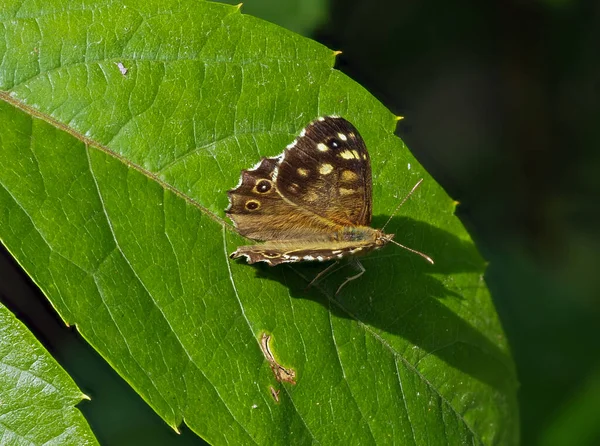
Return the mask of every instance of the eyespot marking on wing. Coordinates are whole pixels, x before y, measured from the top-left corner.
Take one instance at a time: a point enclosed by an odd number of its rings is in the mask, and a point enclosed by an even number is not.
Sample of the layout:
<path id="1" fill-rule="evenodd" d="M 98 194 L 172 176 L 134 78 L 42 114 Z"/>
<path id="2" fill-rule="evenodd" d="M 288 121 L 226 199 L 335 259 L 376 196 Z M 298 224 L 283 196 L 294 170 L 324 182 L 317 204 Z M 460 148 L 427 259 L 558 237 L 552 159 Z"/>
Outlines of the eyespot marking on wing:
<path id="1" fill-rule="evenodd" d="M 248 210 L 252 211 L 256 210 L 260 208 L 260 202 L 257 200 L 250 199 L 252 200 L 248 200 L 245 204 L 245 208 Z"/>
<path id="2" fill-rule="evenodd" d="M 266 179 L 262 179 L 257 182 L 257 183 L 254 188 L 257 192 L 262 194 L 265 193 L 269 192 L 272 188 L 272 182 Z"/>

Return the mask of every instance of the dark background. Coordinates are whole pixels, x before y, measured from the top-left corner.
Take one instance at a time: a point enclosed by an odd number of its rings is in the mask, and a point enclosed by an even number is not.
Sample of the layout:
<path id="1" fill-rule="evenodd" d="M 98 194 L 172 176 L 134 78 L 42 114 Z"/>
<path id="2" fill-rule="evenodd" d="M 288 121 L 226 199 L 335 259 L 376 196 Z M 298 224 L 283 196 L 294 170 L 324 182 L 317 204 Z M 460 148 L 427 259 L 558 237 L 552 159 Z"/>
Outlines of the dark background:
<path id="1" fill-rule="evenodd" d="M 398 115 L 405 116 L 397 132 L 418 159 L 460 205 L 457 213 L 469 230 L 484 257 L 491 263 L 485 276 L 512 347 L 520 382 L 522 444 L 600 445 L 600 125 L 600 1 L 470 1 L 336 0 L 332 4 L 329 22 L 318 29 L 315 38 L 330 47 L 343 50 L 337 67 L 362 84 Z"/>
<path id="2" fill-rule="evenodd" d="M 600 2 L 564 0 L 480 1 L 336 0 L 327 5 L 305 1 L 300 14 L 289 1 L 279 0 L 285 7 L 263 5 L 264 17 L 294 29 L 294 16 L 303 22 L 300 30 L 333 49 L 343 50 L 336 67 L 363 85 L 395 113 L 404 116 L 397 132 L 424 166 L 460 204 L 457 212 L 490 265 L 485 276 L 513 350 L 520 381 L 520 410 L 523 445 L 600 445 Z M 189 431 L 176 436 L 79 337 L 74 329 L 65 328 L 34 286 L 4 250 L 0 256 L 0 299 L 26 323 L 95 403 L 79 405 L 103 444 L 203 444 Z M 257 1 L 248 0 L 242 11 L 260 14 Z"/>

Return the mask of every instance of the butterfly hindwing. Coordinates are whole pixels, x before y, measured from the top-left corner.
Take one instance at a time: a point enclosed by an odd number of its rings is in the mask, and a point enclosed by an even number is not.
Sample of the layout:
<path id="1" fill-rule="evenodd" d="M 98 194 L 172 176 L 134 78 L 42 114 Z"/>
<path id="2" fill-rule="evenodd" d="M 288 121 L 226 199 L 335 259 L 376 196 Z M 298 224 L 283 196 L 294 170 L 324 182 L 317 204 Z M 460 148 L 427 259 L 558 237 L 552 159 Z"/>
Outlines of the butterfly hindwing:
<path id="1" fill-rule="evenodd" d="M 228 192 L 230 205 L 226 211 L 227 215 L 231 218 L 240 234 L 249 238 L 257 240 L 277 240 L 318 238 L 320 233 L 322 239 L 326 239 L 325 234 L 330 234 L 339 229 L 337 225 L 319 216 L 307 209 L 294 205 L 282 197 L 274 180 L 274 173 L 279 162 L 279 158 L 263 158 L 255 168 L 242 171 L 241 178 L 239 186 Z"/>
<path id="2" fill-rule="evenodd" d="M 380 247 L 374 242 L 378 232 L 372 228 L 373 239 L 369 241 L 365 240 L 357 242 L 310 242 L 299 245 L 292 242 L 269 242 L 258 245 L 252 245 L 239 247 L 231 256 L 231 258 L 246 257 L 248 263 L 252 264 L 259 261 L 263 261 L 272 266 L 284 263 L 289 263 L 305 261 L 322 261 L 336 260 L 353 255 L 363 255 L 374 249 Z"/>

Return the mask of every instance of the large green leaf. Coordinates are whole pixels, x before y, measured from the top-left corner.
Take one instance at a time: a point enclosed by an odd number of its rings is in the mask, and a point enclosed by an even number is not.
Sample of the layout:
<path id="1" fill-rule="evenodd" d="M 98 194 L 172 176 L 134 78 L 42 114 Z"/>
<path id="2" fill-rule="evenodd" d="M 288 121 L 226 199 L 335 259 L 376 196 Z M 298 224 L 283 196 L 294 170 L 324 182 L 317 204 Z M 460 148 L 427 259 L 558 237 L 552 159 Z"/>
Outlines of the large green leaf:
<path id="1" fill-rule="evenodd" d="M 71 379 L 26 329 L 4 306 L 0 304 L 0 437 L 2 445 L 30 445 L 34 444 L 61 445 L 90 445 L 97 444 L 94 436 L 81 413 L 72 406 L 87 398 Z"/>
<path id="2" fill-rule="evenodd" d="M 186 1 L 83 2 L 10 3 L 2 12 L 0 92 L 0 239 L 44 292 L 66 322 L 76 324 L 82 334 L 173 428 L 184 422 L 213 443 L 395 443 L 408 444 L 515 443 L 518 433 L 515 374 L 509 350 L 482 276 L 486 266 L 454 212 L 455 204 L 393 134 L 397 118 L 352 80 L 332 68 L 335 53 L 321 45 L 220 4 Z M 323 114 L 340 114 L 353 122 L 366 140 L 373 162 L 374 226 L 381 226 L 399 201 L 421 177 L 424 183 L 386 228 L 401 242 L 432 255 L 435 266 L 393 245 L 364 259 L 367 272 L 334 297 L 334 290 L 351 271 L 343 270 L 307 291 L 306 284 L 320 270 L 318 265 L 255 267 L 229 260 L 227 254 L 244 241 L 225 221 L 226 191 L 237 183 L 240 170 L 281 151 L 309 121 Z M 270 334 L 275 359 L 296 372 L 297 385 L 277 382 L 259 346 L 264 333 Z M 276 404 L 271 392 L 281 390 Z"/>

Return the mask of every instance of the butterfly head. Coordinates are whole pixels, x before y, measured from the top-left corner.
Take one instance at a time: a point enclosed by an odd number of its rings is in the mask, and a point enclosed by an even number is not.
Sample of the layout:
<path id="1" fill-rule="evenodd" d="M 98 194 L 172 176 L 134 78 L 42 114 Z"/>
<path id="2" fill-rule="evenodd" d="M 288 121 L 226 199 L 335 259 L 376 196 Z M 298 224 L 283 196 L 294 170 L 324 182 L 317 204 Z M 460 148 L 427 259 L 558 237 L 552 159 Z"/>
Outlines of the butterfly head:
<path id="1" fill-rule="evenodd" d="M 387 234 L 385 233 L 381 230 L 376 230 L 376 237 L 375 242 L 378 247 L 382 247 L 386 245 L 388 243 L 393 240 L 395 234 Z"/>

